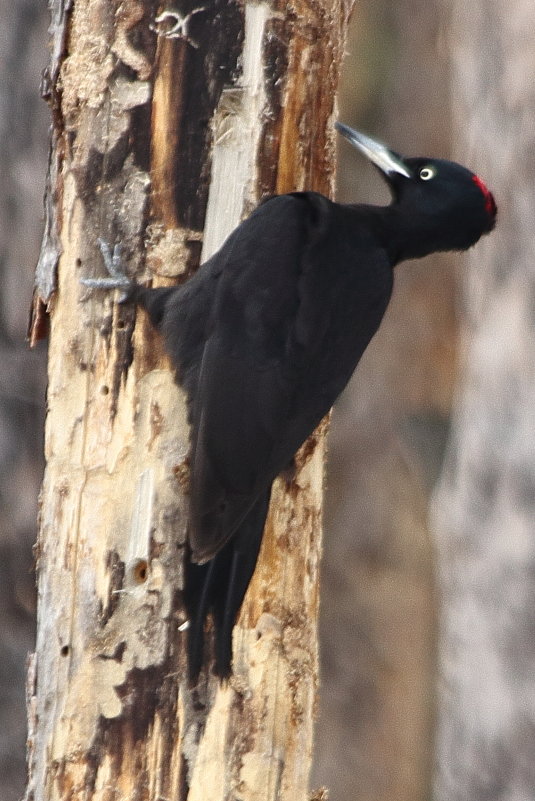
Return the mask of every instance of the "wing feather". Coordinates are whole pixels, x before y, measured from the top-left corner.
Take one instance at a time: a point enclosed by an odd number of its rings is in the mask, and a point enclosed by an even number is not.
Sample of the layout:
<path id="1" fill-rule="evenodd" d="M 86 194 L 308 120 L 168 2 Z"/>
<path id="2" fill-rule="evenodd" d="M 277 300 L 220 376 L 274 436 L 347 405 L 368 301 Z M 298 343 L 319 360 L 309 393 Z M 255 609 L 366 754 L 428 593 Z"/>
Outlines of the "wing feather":
<path id="1" fill-rule="evenodd" d="M 299 330 L 301 296 L 300 281 L 306 260 L 306 253 L 323 234 L 329 201 L 318 195 L 287 196 L 275 198 L 259 208 L 234 234 L 231 251 L 225 255 L 225 267 L 220 276 L 203 354 L 193 406 L 192 468 L 190 489 L 191 519 L 190 540 L 195 561 L 207 561 L 232 536 L 255 502 L 292 455 L 280 454 L 279 442 L 283 436 L 310 338 L 321 338 L 320 326 Z"/>

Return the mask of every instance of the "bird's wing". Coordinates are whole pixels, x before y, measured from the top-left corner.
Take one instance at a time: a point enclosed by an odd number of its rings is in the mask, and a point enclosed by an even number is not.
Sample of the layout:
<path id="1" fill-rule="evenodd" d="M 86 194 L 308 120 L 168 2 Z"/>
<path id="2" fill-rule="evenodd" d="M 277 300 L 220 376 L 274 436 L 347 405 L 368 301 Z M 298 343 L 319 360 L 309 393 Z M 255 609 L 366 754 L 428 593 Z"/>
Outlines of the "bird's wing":
<path id="1" fill-rule="evenodd" d="M 220 253 L 226 264 L 219 280 L 201 363 L 196 393 L 193 399 L 192 464 L 190 492 L 191 514 L 190 540 L 194 561 L 207 561 L 232 536 L 251 507 L 286 463 L 274 463 L 274 451 L 284 433 L 288 413 L 307 351 L 321 335 L 320 326 L 306 307 L 308 298 L 302 296 L 302 276 L 310 267 L 310 255 L 328 227 L 330 202 L 319 194 L 306 194 L 274 198 L 260 207 L 240 226 Z"/>

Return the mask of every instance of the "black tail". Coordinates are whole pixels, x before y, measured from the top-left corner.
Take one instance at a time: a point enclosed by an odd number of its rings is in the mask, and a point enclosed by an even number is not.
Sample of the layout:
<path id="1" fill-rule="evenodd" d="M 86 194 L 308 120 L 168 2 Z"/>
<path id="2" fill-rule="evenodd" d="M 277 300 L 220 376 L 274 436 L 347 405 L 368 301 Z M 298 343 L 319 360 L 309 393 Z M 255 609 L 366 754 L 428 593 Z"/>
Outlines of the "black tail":
<path id="1" fill-rule="evenodd" d="M 231 675 L 232 653 L 232 635 L 233 627 L 255 568 L 260 547 L 271 491 L 270 487 L 257 501 L 232 538 L 207 564 L 199 565 L 189 561 L 186 565 L 185 588 L 185 602 L 190 624 L 188 631 L 188 672 L 190 681 L 195 682 L 203 665 L 204 657 L 204 623 L 210 611 L 214 624 L 214 672 L 223 680 Z"/>

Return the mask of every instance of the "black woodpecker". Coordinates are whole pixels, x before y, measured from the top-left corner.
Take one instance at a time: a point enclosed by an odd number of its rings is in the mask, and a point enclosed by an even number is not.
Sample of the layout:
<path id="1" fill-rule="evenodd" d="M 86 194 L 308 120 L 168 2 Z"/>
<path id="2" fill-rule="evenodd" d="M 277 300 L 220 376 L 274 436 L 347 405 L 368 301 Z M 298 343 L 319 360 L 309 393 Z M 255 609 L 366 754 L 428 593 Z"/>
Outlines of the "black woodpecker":
<path id="1" fill-rule="evenodd" d="M 290 464 L 296 451 L 321 421 L 345 387 L 383 317 L 392 292 L 394 266 L 402 261 L 440 251 L 466 250 L 494 228 L 498 207 L 482 179 L 455 162 L 428 158 L 403 158 L 374 140 L 339 123 L 335 127 L 378 168 L 391 190 L 392 202 L 386 207 L 338 204 L 315 192 L 302 192 L 276 196 L 261 204 L 187 283 L 179 287 L 150 289 L 132 283 L 120 270 L 117 251 L 100 245 L 111 278 L 83 281 L 91 287 L 122 287 L 126 298 L 143 306 L 161 335 L 187 395 L 191 430 L 189 558 L 186 568 L 185 601 L 188 617 L 188 660 L 190 681 L 196 681 L 204 660 L 204 622 L 210 613 L 214 623 L 214 672 L 223 679 L 230 675 L 232 662 L 232 630 L 257 561 L 274 478 Z"/>

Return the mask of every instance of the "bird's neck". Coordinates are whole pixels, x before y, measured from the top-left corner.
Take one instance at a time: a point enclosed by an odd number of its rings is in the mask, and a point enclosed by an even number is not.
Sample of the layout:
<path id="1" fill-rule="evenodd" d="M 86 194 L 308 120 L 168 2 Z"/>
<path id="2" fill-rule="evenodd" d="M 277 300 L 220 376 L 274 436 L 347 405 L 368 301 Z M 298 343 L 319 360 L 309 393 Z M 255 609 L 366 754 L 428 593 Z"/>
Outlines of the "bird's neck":
<path id="1" fill-rule="evenodd" d="M 384 207 L 367 205 L 359 207 L 366 215 L 377 239 L 385 249 L 392 267 L 405 260 L 423 257 L 438 249 L 430 226 L 425 224 L 423 220 L 417 220 L 407 215 L 396 203 Z"/>

